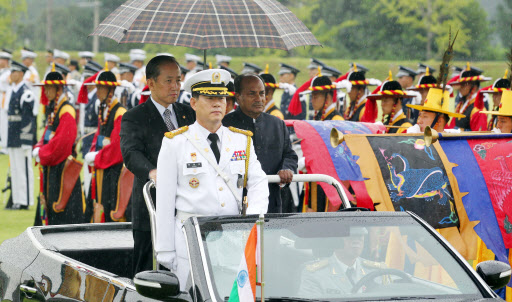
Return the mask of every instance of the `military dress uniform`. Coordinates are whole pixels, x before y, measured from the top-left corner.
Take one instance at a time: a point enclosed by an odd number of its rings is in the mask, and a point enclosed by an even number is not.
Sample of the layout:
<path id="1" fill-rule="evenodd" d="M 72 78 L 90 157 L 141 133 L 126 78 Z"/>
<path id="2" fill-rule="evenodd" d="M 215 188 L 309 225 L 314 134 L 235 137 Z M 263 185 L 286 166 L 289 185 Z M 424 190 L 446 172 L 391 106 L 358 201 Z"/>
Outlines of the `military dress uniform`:
<path id="1" fill-rule="evenodd" d="M 24 80 L 21 80 L 18 84 L 12 83 L 6 94 L 6 102 L 8 126 L 7 143 L 7 148 L 9 156 L 10 164 L 13 204 L 13 208 L 26 207 L 33 204 L 33 176 L 31 151 L 36 139 L 36 115 L 34 115 L 35 97 L 33 93 Z M 25 72 L 29 69 L 19 62 L 11 61 L 11 68 L 12 72 Z"/>
<path id="2" fill-rule="evenodd" d="M 7 67 L 0 69 L 0 148 L 7 148 L 7 135 L 8 123 L 7 119 L 6 94 L 9 88 L 10 84 L 10 75 L 11 71 L 7 65 Z M 12 58 L 12 54 L 6 50 L 2 49 L 0 52 L 0 59 L 8 62 Z"/>
<path id="3" fill-rule="evenodd" d="M 86 206 L 79 175 L 76 178 L 75 183 L 68 186 L 63 183 L 72 181 L 64 169 L 66 165 L 75 160 L 73 148 L 77 134 L 76 113 L 75 109 L 69 102 L 65 93 L 64 93 L 48 104 L 41 103 L 47 106 L 45 111 L 49 112 L 47 124 L 41 139 L 35 147 L 33 153 L 42 168 L 41 175 L 42 182 L 41 191 L 41 201 L 36 212 L 36 218 L 35 225 L 40 225 L 45 222 L 41 218 L 42 208 L 46 211 L 49 225 L 85 223 Z M 63 75 L 55 71 L 50 71 L 40 85 L 66 85 Z M 69 193 L 69 198 L 64 200 L 65 193 Z M 64 208 L 58 206 L 65 202 Z M 71 189 L 67 191 L 66 187 Z"/>
<path id="4" fill-rule="evenodd" d="M 165 134 L 159 154 L 157 167 L 156 218 L 157 229 L 156 245 L 157 261 L 168 268 L 176 271 L 182 290 L 185 288 L 189 270 L 187 249 L 181 228 L 186 219 L 192 216 L 235 215 L 240 214 L 244 182 L 244 177 L 247 173 L 247 214 L 255 214 L 266 213 L 268 204 L 268 193 L 267 180 L 255 153 L 250 132 L 222 126 L 215 132 L 216 136 L 197 122 L 189 126 Z M 186 81 L 186 91 L 196 91 L 201 94 L 211 95 L 209 88 L 215 88 L 214 96 L 227 96 L 226 84 L 230 77 L 228 72 L 218 69 L 209 69 L 196 74 Z M 246 170 L 246 160 L 250 161 Z"/>
<path id="5" fill-rule="evenodd" d="M 137 69 L 134 73 L 134 77 L 133 82 L 136 88 L 142 90 L 146 84 L 146 67 L 144 64 L 141 68 Z M 144 50 L 140 49 L 131 49 L 129 54 L 132 65 L 134 61 L 139 61 L 143 62 L 146 58 L 146 53 Z M 121 70 L 120 73 L 122 73 Z"/>
<path id="6" fill-rule="evenodd" d="M 290 115 L 288 107 L 295 92 L 297 88 L 295 83 L 289 84 L 287 82 L 287 87 L 283 87 L 283 92 L 281 96 L 280 109 L 285 119 L 293 119 L 294 117 Z M 293 66 L 284 63 L 280 63 L 280 68 L 279 72 L 278 72 L 280 76 L 286 74 L 292 74 L 295 78 L 300 71 L 300 70 Z"/>
<path id="7" fill-rule="evenodd" d="M 103 217 L 96 216 L 103 222 L 110 222 L 129 221 L 130 216 L 125 214 L 120 217 L 115 218 L 114 213 L 119 210 L 121 205 L 120 200 L 121 194 L 120 181 L 123 168 L 123 159 L 120 146 L 120 133 L 122 117 L 126 110 L 114 95 L 113 99 L 106 102 L 100 105 L 99 120 L 97 128 L 90 151 L 85 156 L 85 162 L 94 168 L 94 176 L 92 179 L 96 191 L 94 196 L 90 192 L 88 195 L 88 209 L 92 208 L 94 197 L 97 203 L 95 206 L 97 212 L 99 207 L 103 209 Z M 113 89 L 120 84 L 113 73 L 108 71 L 103 71 L 97 77 L 95 81 L 85 85 L 107 85 Z M 127 214 L 126 208 L 121 209 Z"/>

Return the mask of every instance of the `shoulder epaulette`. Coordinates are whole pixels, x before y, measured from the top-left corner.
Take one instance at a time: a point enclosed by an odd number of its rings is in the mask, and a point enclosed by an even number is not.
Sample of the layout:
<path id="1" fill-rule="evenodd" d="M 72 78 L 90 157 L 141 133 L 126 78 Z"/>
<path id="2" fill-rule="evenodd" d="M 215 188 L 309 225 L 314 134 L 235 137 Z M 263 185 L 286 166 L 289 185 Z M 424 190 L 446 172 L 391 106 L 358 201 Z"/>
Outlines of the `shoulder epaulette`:
<path id="1" fill-rule="evenodd" d="M 231 126 L 227 128 L 229 129 L 229 130 L 236 133 L 240 133 L 245 135 L 248 136 L 253 136 L 253 133 L 252 132 L 248 130 L 245 130 L 239 129 Z"/>
<path id="2" fill-rule="evenodd" d="M 187 131 L 189 128 L 188 126 L 184 126 L 184 127 L 179 128 L 175 130 L 171 131 L 165 133 L 165 136 L 170 139 L 174 138 L 175 136 L 183 133 Z"/>
<path id="3" fill-rule="evenodd" d="M 362 260 L 361 264 L 366 267 L 371 268 L 375 268 L 380 269 L 387 268 L 387 265 L 383 262 L 376 262 L 368 260 Z"/>
<path id="4" fill-rule="evenodd" d="M 328 265 L 329 261 L 328 259 L 324 259 L 322 260 L 316 261 L 308 265 L 306 265 L 306 269 L 311 272 L 313 272 L 325 267 Z"/>

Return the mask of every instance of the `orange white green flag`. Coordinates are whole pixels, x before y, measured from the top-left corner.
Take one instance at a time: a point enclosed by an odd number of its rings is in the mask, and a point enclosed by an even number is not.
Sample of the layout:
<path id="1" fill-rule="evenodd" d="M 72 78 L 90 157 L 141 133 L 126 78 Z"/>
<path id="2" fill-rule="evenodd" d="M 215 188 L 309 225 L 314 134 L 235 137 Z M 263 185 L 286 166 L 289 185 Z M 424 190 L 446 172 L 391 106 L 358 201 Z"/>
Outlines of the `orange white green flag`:
<path id="1" fill-rule="evenodd" d="M 245 253 L 241 260 L 236 278 L 233 285 L 228 302 L 254 302 L 256 298 L 256 285 L 260 285 L 261 277 L 261 259 L 260 236 L 261 232 L 260 225 L 257 221 L 252 228 L 245 247 Z"/>

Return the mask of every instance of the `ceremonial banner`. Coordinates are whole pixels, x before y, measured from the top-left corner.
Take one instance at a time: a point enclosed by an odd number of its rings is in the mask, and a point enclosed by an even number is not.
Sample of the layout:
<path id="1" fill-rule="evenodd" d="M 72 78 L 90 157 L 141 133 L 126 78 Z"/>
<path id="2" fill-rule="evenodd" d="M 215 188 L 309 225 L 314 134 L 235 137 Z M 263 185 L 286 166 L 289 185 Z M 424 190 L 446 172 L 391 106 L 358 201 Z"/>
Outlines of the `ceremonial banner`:
<path id="1" fill-rule="evenodd" d="M 456 179 L 451 170 L 452 166 L 438 143 L 426 148 L 422 136 L 372 135 L 346 135 L 345 141 L 352 154 L 359 157 L 357 161 L 365 181 L 366 188 L 378 211 L 412 211 L 437 228 L 442 235 L 467 259 L 475 259 L 477 242 L 477 236 L 473 229 L 476 222 L 470 221 L 465 211 Z"/>
<path id="2" fill-rule="evenodd" d="M 426 147 L 422 137 L 400 136 L 368 136 L 368 140 L 377 160 L 387 191 L 387 195 L 391 198 L 393 209 L 397 211 L 414 211 L 435 228 L 439 229 L 459 226 L 459 221 L 449 180 L 438 153 L 433 146 Z"/>
<path id="3" fill-rule="evenodd" d="M 367 192 L 364 182 L 364 179 L 358 164 L 356 162 L 358 157 L 353 155 L 345 143 L 340 144 L 337 148 L 333 148 L 330 144 L 330 133 L 333 127 L 346 134 L 363 134 L 382 133 L 386 131 L 384 127 L 369 123 L 362 123 L 342 121 L 287 121 L 287 125 L 293 125 L 298 138 L 302 140 L 301 145 L 304 156 L 306 159 L 306 168 L 309 174 L 324 174 L 329 175 L 340 181 L 349 181 L 357 197 L 357 202 L 358 206 L 369 208 L 373 208 L 373 203 Z M 324 183 L 319 183 L 329 199 L 330 210 L 335 210 L 340 206 L 341 201 L 335 188 Z M 347 196 L 352 200 L 352 194 L 345 189 Z"/>

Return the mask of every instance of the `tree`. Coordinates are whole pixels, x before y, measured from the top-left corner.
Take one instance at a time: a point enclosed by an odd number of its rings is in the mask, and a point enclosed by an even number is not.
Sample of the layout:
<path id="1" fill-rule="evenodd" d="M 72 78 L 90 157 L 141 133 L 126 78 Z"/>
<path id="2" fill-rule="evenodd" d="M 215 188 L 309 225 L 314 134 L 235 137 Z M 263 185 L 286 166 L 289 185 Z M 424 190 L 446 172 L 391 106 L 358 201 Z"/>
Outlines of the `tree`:
<path id="1" fill-rule="evenodd" d="M 18 25 L 18 21 L 22 15 L 26 13 L 27 7 L 25 0 L 19 0 L 15 1 L 0 1 L 0 14 L 3 18 L 0 18 L 0 40 L 5 47 L 15 48 L 18 37 L 16 30 Z"/>

